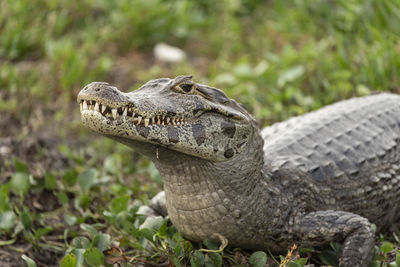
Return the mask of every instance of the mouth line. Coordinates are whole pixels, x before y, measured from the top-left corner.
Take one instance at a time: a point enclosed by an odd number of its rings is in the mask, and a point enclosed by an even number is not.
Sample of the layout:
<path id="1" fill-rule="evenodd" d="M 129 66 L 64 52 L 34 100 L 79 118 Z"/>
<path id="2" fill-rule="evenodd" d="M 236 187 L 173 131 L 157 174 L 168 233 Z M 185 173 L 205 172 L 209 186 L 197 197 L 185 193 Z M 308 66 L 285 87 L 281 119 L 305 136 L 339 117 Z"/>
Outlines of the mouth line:
<path id="1" fill-rule="evenodd" d="M 179 125 L 183 125 L 188 122 L 185 118 L 177 116 L 155 115 L 152 117 L 147 117 L 140 114 L 131 107 L 127 106 L 115 108 L 112 108 L 106 105 L 100 103 L 93 100 L 81 100 L 79 104 L 80 104 L 80 112 L 89 111 L 94 111 L 99 113 L 105 118 L 111 120 L 116 120 L 121 117 L 125 117 L 125 119 L 131 122 L 135 125 L 141 125 L 147 127 L 150 125 L 161 125 L 165 126 L 172 125 L 174 126 Z"/>

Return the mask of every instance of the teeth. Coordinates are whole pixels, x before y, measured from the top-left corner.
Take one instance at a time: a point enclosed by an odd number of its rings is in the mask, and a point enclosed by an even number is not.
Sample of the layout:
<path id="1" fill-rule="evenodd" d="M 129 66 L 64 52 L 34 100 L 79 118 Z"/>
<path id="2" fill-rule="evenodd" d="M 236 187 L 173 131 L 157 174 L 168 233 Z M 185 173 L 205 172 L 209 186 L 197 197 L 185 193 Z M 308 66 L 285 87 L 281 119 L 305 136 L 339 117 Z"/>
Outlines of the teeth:
<path id="1" fill-rule="evenodd" d="M 112 109 L 112 115 L 115 120 L 117 117 L 117 109 L 115 108 L 116 109 Z"/>
<path id="2" fill-rule="evenodd" d="M 126 106 L 122 108 L 122 116 L 128 116 L 128 112 L 133 114 L 129 114 L 132 118 L 132 122 L 137 125 L 144 121 L 144 126 L 147 127 L 154 124 L 169 125 L 182 125 L 186 123 L 183 117 L 177 117 L 179 118 L 164 116 L 166 115 L 157 115 L 151 118 L 144 118 L 136 114 L 131 107 Z M 107 117 L 112 117 L 116 120 L 120 114 L 118 113 L 118 109 L 116 108 L 111 109 L 111 114 L 109 113 L 105 114 L 107 107 L 108 106 L 100 104 L 97 102 L 91 101 L 87 101 L 83 100 L 85 101 L 80 102 L 80 111 L 88 110 L 92 110 L 103 113 L 103 115 Z M 137 115 L 137 117 L 134 116 Z"/>

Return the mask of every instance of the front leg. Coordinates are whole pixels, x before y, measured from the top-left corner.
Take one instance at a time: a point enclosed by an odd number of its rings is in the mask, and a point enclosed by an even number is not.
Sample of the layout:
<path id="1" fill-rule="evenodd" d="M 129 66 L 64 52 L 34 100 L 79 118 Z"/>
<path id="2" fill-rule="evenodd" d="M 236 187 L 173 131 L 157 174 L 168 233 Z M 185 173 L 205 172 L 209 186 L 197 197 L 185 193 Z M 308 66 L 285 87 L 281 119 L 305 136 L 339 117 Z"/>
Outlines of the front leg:
<path id="1" fill-rule="evenodd" d="M 149 206 L 151 210 L 151 214 L 154 215 L 160 215 L 164 217 L 168 215 L 168 212 L 166 206 L 166 202 L 165 193 L 166 192 L 162 191 L 155 196 L 151 199 Z"/>
<path id="2" fill-rule="evenodd" d="M 339 260 L 339 266 L 347 267 L 364 266 L 369 266 L 371 260 L 373 255 L 373 249 L 375 241 L 371 225 L 367 219 L 356 214 L 348 212 L 328 210 L 313 212 L 301 216 L 299 223 L 296 225 L 294 235 L 300 241 L 302 246 L 317 246 L 334 241 L 337 242 L 343 242 L 343 247 L 342 254 Z"/>

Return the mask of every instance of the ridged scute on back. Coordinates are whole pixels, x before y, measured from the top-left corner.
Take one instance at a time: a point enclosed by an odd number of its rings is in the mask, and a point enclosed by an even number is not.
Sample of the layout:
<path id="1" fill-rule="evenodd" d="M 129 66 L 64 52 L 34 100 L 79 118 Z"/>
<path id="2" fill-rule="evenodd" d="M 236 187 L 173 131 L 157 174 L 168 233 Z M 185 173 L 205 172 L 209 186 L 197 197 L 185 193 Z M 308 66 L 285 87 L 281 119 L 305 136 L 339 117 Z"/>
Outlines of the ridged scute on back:
<path id="1" fill-rule="evenodd" d="M 304 172 L 309 173 L 316 182 L 328 182 L 353 176 L 377 169 L 383 169 L 385 164 L 397 161 L 393 157 L 400 157 L 396 151 L 400 143 L 400 95 L 384 94 L 355 98 L 337 103 L 318 110 L 263 129 L 262 134 L 265 141 L 264 150 L 266 164 L 279 168 L 284 167 L 299 169 Z"/>

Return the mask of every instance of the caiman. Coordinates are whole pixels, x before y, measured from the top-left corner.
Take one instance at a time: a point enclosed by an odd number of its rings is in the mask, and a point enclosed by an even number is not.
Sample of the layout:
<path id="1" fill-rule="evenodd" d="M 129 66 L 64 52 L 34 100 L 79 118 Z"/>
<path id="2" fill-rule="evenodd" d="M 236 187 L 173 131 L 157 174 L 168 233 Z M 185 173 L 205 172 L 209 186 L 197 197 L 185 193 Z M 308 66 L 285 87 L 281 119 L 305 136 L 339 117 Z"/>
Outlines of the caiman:
<path id="1" fill-rule="evenodd" d="M 93 82 L 83 88 L 78 96 L 83 124 L 96 132 L 125 144 L 150 158 L 163 177 L 167 212 L 171 221 L 185 238 L 196 242 L 220 234 L 233 246 L 254 250 L 269 250 L 275 253 L 285 252 L 293 243 L 305 247 L 318 247 L 333 241 L 344 243 L 339 262 L 339 266 L 367 266 L 372 257 L 375 238 L 371 225 L 375 224 L 379 231 L 387 230 L 400 220 L 400 95 L 384 93 L 342 101 L 260 130 L 254 118 L 236 101 L 228 98 L 221 90 L 205 85 L 193 82 L 191 76 L 179 76 L 173 79 L 165 78 L 151 80 L 131 93 L 124 93 L 105 82 Z"/>

